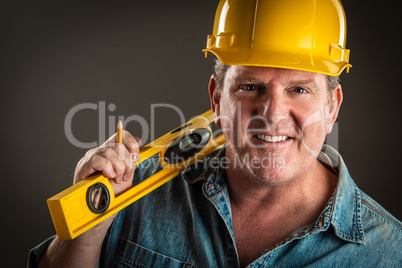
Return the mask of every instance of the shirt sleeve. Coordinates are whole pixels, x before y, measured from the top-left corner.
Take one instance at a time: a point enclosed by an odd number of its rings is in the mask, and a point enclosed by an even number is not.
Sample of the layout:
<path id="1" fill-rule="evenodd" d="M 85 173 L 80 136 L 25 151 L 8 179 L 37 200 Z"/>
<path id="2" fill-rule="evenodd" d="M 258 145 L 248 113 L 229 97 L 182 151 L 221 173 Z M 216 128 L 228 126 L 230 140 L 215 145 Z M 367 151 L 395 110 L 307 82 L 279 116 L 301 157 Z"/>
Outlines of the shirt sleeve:
<path id="1" fill-rule="evenodd" d="M 40 260 L 43 255 L 46 251 L 50 244 L 52 242 L 56 235 L 54 235 L 43 242 L 34 248 L 30 250 L 29 255 L 28 253 L 27 268 L 32 268 L 37 267 Z"/>

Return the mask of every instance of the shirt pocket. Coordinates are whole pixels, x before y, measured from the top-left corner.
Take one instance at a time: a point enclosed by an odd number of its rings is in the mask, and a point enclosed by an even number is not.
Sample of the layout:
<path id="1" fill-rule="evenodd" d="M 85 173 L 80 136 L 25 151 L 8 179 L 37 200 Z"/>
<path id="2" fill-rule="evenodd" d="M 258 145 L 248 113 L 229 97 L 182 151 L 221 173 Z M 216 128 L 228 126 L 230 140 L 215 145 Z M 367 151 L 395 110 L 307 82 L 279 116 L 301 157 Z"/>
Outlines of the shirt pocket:
<path id="1" fill-rule="evenodd" d="M 126 240 L 120 240 L 119 245 L 115 259 L 114 264 L 115 267 L 124 267 L 126 268 L 131 267 L 139 268 L 164 267 L 174 268 L 193 267 L 197 267 L 192 264 L 175 259 L 153 251 L 133 242 Z"/>

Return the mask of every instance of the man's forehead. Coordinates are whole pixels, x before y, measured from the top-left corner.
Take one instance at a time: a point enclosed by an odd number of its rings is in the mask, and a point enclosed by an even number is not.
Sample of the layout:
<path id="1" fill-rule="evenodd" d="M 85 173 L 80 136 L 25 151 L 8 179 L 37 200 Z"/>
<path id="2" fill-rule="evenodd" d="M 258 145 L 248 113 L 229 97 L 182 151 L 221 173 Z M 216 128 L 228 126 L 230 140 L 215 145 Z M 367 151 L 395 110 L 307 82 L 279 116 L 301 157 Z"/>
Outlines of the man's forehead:
<path id="1" fill-rule="evenodd" d="M 238 77 L 258 77 L 262 76 L 273 77 L 282 77 L 292 79 L 300 80 L 300 78 L 305 79 L 313 79 L 316 77 L 325 76 L 322 74 L 305 71 L 300 70 L 290 69 L 271 67 L 253 66 L 235 65 L 231 65 L 228 72 L 232 72 L 232 74 Z"/>
<path id="2" fill-rule="evenodd" d="M 228 70 L 227 78 L 231 79 L 234 82 L 245 82 L 264 83 L 269 83 L 274 80 L 280 83 L 287 84 L 319 84 L 323 81 L 322 78 L 325 78 L 325 75 L 321 74 L 304 71 L 288 69 L 271 67 L 248 66 L 236 65 L 232 65 Z"/>

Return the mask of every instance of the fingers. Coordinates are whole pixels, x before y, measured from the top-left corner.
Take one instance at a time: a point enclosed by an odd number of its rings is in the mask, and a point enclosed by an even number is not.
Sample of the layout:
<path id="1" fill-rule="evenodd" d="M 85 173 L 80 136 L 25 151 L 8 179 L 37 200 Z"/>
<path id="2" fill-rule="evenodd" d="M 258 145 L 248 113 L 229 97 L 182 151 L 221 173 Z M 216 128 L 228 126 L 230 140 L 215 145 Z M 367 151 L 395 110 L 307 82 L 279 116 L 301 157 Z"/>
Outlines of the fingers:
<path id="1" fill-rule="evenodd" d="M 123 136 L 122 142 L 127 148 L 129 150 L 135 150 L 140 148 L 142 144 L 141 140 L 137 137 L 130 135 L 132 134 L 125 130 L 123 130 L 123 133 L 122 138 Z M 114 134 L 103 144 L 99 147 L 113 147 L 110 145 L 116 144 L 116 138 L 117 134 Z"/>
<path id="2" fill-rule="evenodd" d="M 114 135 L 107 140 L 104 144 L 99 147 L 89 150 L 86 154 L 80 161 L 77 166 L 74 179 L 75 183 L 89 176 L 98 171 L 102 172 L 103 175 L 113 180 L 117 185 L 124 181 L 126 182 L 132 180 L 135 168 L 135 162 L 137 162 L 139 158 L 139 151 L 141 144 L 140 139 L 131 135 L 128 131 L 123 131 L 123 139 L 121 144 L 115 143 L 116 134 Z"/>
<path id="3" fill-rule="evenodd" d="M 124 130 L 123 133 L 123 139 L 122 144 L 124 144 L 127 149 L 134 159 L 138 159 L 134 161 L 134 162 L 138 161 L 139 157 L 139 150 L 142 144 L 141 140 L 137 137 L 132 136 L 129 132 Z"/>

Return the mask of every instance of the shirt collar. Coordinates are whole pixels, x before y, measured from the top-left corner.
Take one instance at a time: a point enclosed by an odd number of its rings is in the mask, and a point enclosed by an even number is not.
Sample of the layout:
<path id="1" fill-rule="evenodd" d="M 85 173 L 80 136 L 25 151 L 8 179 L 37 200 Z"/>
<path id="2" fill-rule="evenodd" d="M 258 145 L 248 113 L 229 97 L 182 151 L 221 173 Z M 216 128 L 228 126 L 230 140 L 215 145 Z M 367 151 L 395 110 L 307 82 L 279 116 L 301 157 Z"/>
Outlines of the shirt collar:
<path id="1" fill-rule="evenodd" d="M 331 224 L 334 229 L 336 236 L 346 241 L 357 243 L 365 245 L 365 241 L 361 213 L 361 193 L 350 176 L 346 166 L 340 154 L 333 148 L 324 144 L 324 145 L 317 159 L 328 169 L 338 175 L 338 185 L 333 195 L 328 202 L 326 207 L 313 227 L 316 231 L 327 230 Z M 216 151 L 209 156 L 200 161 L 187 166 L 182 173 L 186 181 L 190 183 L 195 183 L 199 181 L 204 181 L 204 191 L 209 196 L 216 195 L 225 185 L 225 173 L 224 168 L 225 148 Z"/>
<path id="2" fill-rule="evenodd" d="M 331 201 L 332 201 L 332 206 L 330 215 L 326 214 L 326 221 L 330 222 L 335 230 L 335 234 L 340 238 L 344 240 L 365 245 L 365 241 L 363 229 L 361 210 L 361 193 L 352 179 L 342 158 L 336 150 L 328 145 L 324 145 L 320 154 L 318 160 L 325 165 L 329 163 L 333 170 L 335 170 L 338 175 L 338 184 Z"/>
<path id="3" fill-rule="evenodd" d="M 205 182 L 215 185 L 209 188 L 214 188 L 214 192 L 218 192 L 225 184 L 225 177 L 226 179 L 225 170 L 225 151 L 226 151 L 224 146 L 222 149 L 218 149 L 210 155 L 199 161 L 187 166 L 182 172 L 182 174 L 185 180 L 190 183 L 195 183 L 199 181 L 207 181 Z"/>

